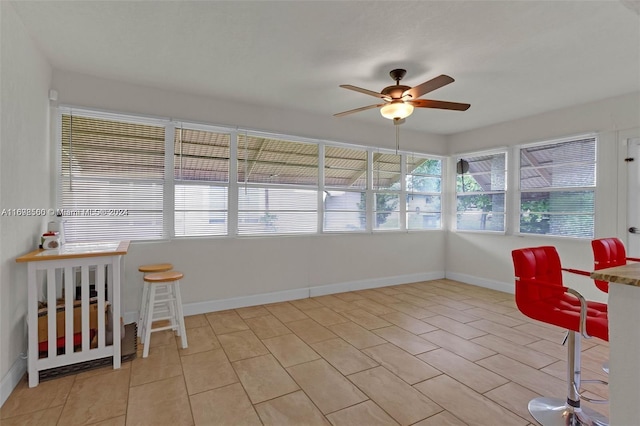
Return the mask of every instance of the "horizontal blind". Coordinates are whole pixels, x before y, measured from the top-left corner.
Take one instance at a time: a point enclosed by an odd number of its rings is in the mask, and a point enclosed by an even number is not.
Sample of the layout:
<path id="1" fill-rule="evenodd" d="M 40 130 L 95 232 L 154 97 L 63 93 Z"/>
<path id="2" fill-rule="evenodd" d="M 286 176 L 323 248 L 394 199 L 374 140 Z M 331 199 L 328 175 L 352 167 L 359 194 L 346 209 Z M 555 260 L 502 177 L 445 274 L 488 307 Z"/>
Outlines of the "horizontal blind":
<path id="1" fill-rule="evenodd" d="M 163 237 L 164 141 L 164 126 L 89 117 L 76 114 L 63 114 L 61 126 L 61 163 L 59 185 L 59 206 L 62 210 L 66 241 L 77 241 L 131 239 L 158 239 Z"/>
<path id="2" fill-rule="evenodd" d="M 181 237 L 188 236 L 201 236 L 226 235 L 228 227 L 228 194 L 230 143 L 230 134 L 199 129 L 190 129 L 186 127 L 180 127 L 175 129 L 174 144 L 174 228 L 175 236 Z"/>
<path id="3" fill-rule="evenodd" d="M 594 234 L 596 167 L 596 137 L 585 137 L 559 142 L 553 142 L 520 148 L 520 219 L 519 224 L 521 233 L 563 236 L 582 238 L 593 238 Z"/>
<path id="4" fill-rule="evenodd" d="M 400 195 L 402 174 L 401 173 L 401 155 L 397 154 L 389 154 L 377 152 L 373 154 L 372 172 L 373 182 L 374 218 L 373 229 L 400 229 Z"/>
<path id="5" fill-rule="evenodd" d="M 366 230 L 366 198 L 367 178 L 367 151 L 363 149 L 356 149 L 332 146 L 325 146 L 324 168 L 323 219 L 323 230 L 329 232 L 361 232 Z"/>
<path id="6" fill-rule="evenodd" d="M 407 220 L 406 224 L 408 229 L 441 229 L 441 193 L 442 171 L 442 161 L 438 159 L 434 159 L 415 155 L 406 155 L 406 210 Z"/>

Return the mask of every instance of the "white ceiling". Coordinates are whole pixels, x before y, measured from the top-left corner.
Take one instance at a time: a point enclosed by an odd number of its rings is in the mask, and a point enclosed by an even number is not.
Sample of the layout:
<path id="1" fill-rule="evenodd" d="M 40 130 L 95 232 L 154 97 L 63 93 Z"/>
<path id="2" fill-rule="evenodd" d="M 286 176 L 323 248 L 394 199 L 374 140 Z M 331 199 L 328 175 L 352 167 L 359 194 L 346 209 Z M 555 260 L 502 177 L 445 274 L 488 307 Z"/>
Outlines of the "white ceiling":
<path id="1" fill-rule="evenodd" d="M 404 126 L 415 130 L 449 134 L 621 94 L 640 91 L 640 12 L 639 1 L 602 1 L 375 1 L 371 2 L 177 1 L 13 1 L 13 5 L 37 44 L 54 67 L 117 80 L 260 105 L 282 107 L 329 116 L 342 111 L 376 103 L 376 98 L 339 88 L 338 84 L 351 84 L 376 91 L 393 83 L 387 73 L 395 67 L 409 70 L 403 82 L 411 87 L 444 73 L 457 81 L 422 98 L 466 102 L 473 106 L 466 112 L 417 109 Z M 368 122 L 386 120 L 375 109 L 336 119 Z"/>

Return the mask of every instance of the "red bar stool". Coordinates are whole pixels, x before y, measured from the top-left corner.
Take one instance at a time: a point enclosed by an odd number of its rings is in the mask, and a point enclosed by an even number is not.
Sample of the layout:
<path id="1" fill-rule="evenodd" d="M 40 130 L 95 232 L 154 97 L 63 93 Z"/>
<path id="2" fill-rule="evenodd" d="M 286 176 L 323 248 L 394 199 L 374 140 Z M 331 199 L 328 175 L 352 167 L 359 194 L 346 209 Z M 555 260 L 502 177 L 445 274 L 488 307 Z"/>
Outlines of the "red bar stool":
<path id="1" fill-rule="evenodd" d="M 181 344 L 183 349 L 187 348 L 187 339 L 182 304 L 180 288 L 180 280 L 184 277 L 183 273 L 176 271 L 168 271 L 164 272 L 151 273 L 144 276 L 144 280 L 149 286 L 147 301 L 147 313 L 144 322 L 144 343 L 143 358 L 148 357 L 151 333 L 164 330 L 174 330 L 181 339 Z M 153 321 L 170 320 L 169 326 L 152 327 Z M 166 313 L 165 305 L 169 306 L 168 312 L 170 316 L 165 316 L 157 317 L 156 307 L 160 307 L 160 313 Z M 157 292 L 157 286 L 166 286 L 166 292 Z"/>
<path id="2" fill-rule="evenodd" d="M 621 240 L 617 238 L 604 238 L 602 239 L 597 239 L 592 241 L 592 246 L 594 257 L 594 269 L 598 270 L 618 266 L 626 265 L 627 261 L 631 261 L 640 262 L 640 258 L 627 257 L 625 247 Z M 596 286 L 603 292 L 608 292 L 609 283 L 605 281 L 594 280 Z"/>
<path id="3" fill-rule="evenodd" d="M 139 333 L 141 343 L 145 344 L 144 338 L 146 334 L 144 329 L 148 308 L 148 294 L 149 286 L 148 282 L 143 280 L 143 286 L 142 297 L 139 312 L 139 317 L 137 325 L 137 329 Z M 143 273 L 144 276 L 150 273 L 166 272 L 173 269 L 173 265 L 170 263 L 160 263 L 158 264 L 148 264 L 139 266 L 138 270 Z"/>
<path id="4" fill-rule="evenodd" d="M 587 338 L 594 336 L 608 341 L 608 321 L 606 305 L 598 302 L 588 302 L 576 291 L 562 285 L 562 270 L 558 253 L 553 246 L 518 249 L 512 252 L 515 274 L 515 297 L 517 306 L 522 313 L 530 318 L 567 329 L 568 362 L 567 375 L 568 392 L 566 401 L 555 398 L 542 397 L 531 400 L 528 405 L 529 412 L 542 426 L 563 425 L 608 425 L 608 420 L 604 416 L 590 409 L 581 407 L 580 399 L 592 402 L 605 402 L 584 397 L 580 395 L 581 382 L 607 383 L 599 380 L 581 380 L 580 364 L 581 344 L 580 336 Z"/>

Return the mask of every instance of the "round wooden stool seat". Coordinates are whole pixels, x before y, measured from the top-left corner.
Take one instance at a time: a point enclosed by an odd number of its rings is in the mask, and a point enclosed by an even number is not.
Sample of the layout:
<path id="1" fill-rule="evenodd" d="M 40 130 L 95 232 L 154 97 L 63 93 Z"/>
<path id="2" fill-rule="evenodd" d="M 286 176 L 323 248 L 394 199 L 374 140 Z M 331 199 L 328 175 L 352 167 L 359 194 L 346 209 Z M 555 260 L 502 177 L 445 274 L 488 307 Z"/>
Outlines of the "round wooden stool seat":
<path id="1" fill-rule="evenodd" d="M 157 264 L 152 264 L 142 265 L 138 267 L 139 272 L 146 273 L 153 273 L 169 271 L 169 270 L 173 269 L 173 265 L 170 263 L 161 263 Z"/>
<path id="2" fill-rule="evenodd" d="M 167 271 L 163 272 L 160 272 L 148 274 L 144 276 L 144 281 L 151 283 L 163 283 L 176 281 L 182 279 L 184 275 L 183 273 L 176 271 Z"/>

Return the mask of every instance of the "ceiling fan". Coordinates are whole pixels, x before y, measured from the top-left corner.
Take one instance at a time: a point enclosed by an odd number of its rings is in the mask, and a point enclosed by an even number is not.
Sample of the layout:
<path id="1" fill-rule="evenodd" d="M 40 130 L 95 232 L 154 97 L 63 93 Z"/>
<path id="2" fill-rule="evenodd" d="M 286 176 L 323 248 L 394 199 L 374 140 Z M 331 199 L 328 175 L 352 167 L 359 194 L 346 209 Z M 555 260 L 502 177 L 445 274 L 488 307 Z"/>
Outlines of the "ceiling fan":
<path id="1" fill-rule="evenodd" d="M 396 84 L 384 88 L 380 93 L 358 87 L 351 85 L 340 85 L 340 87 L 383 99 L 384 103 L 375 104 L 346 111 L 335 114 L 333 115 L 338 117 L 374 108 L 381 108 L 381 113 L 383 117 L 394 120 L 394 124 L 402 124 L 405 118 L 412 114 L 415 107 L 420 108 L 432 108 L 452 110 L 465 111 L 470 107 L 470 104 L 435 100 L 419 99 L 418 98 L 428 93 L 453 82 L 453 78 L 446 75 L 441 75 L 416 86 L 412 87 L 400 84 L 400 80 L 406 75 L 406 69 L 395 69 L 389 72 L 392 79 L 396 81 Z"/>

